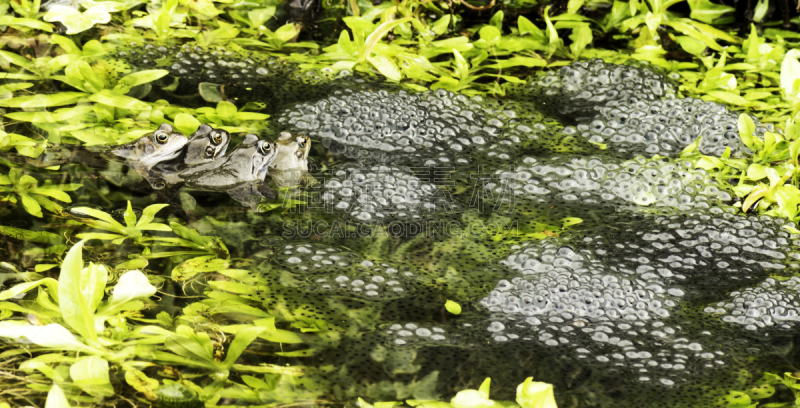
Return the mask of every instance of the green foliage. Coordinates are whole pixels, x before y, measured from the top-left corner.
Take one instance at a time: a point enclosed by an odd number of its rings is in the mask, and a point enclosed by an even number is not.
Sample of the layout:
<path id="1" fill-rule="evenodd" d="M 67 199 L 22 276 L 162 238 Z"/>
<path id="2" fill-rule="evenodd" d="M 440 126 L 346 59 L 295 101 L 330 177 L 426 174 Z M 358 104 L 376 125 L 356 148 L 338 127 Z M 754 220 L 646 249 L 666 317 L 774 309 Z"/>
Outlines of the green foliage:
<path id="1" fill-rule="evenodd" d="M 86 219 L 83 223 L 96 229 L 111 231 L 111 233 L 89 233 L 79 234 L 78 237 L 87 240 L 92 239 L 111 240 L 113 244 L 120 244 L 127 239 L 134 239 L 137 243 L 142 241 L 144 231 L 163 231 L 167 232 L 172 231 L 170 227 L 164 224 L 153 222 L 157 212 L 167 206 L 166 204 L 158 204 L 149 206 L 143 210 L 137 222 L 137 217 L 131 206 L 130 200 L 123 215 L 125 226 L 118 222 L 109 214 L 101 211 L 86 207 L 76 207 L 71 210 L 72 213 L 78 215 L 85 215 L 97 218 L 97 220 Z"/>
<path id="2" fill-rule="evenodd" d="M 269 327 L 254 325 L 237 328 L 223 361 L 218 361 L 215 356 L 215 349 L 207 332 L 194 330 L 187 325 L 179 325 L 174 332 L 155 326 L 132 326 L 126 322 L 126 318 L 136 318 L 146 306 L 145 302 L 156 293 L 156 289 L 142 272 L 135 270 L 122 273 L 106 300 L 106 288 L 110 277 L 108 267 L 92 263 L 84 266 L 82 254 L 85 240 L 70 248 L 62 263 L 58 281 L 46 278 L 17 285 L 0 293 L 0 310 L 26 314 L 41 325 L 34 325 L 24 320 L 0 320 L 0 337 L 12 339 L 26 339 L 46 353 L 25 363 L 22 369 L 28 371 L 37 370 L 54 382 L 66 381 L 59 370 L 52 370 L 51 363 L 66 365 L 71 383 L 70 391 L 65 397 L 57 386 L 50 387 L 47 405 L 64 406 L 68 398 L 77 398 L 82 391 L 98 400 L 116 395 L 109 374 L 111 364 L 125 372 L 125 381 L 139 391 L 151 395 L 159 382 L 146 376 L 140 369 L 154 364 L 137 360 L 144 358 L 165 364 L 196 368 L 210 372 L 209 383 L 201 391 L 201 399 L 213 399 L 226 382 L 230 370 L 254 371 L 258 368 L 235 364 L 249 345 L 263 332 L 268 331 Z M 18 304 L 7 300 L 29 294 L 34 290 L 39 291 L 35 299 Z"/>
<path id="3" fill-rule="evenodd" d="M 76 34 L 88 30 L 97 24 L 104 24 L 111 21 L 111 16 L 106 6 L 101 4 L 88 8 L 85 12 L 81 12 L 70 7 L 57 5 L 52 7 L 44 16 L 44 20 L 49 22 L 58 21 L 68 28 L 66 34 Z"/>
<path id="4" fill-rule="evenodd" d="M 492 400 L 489 395 L 491 379 L 487 378 L 481 385 L 478 390 L 464 390 L 459 392 L 448 402 L 433 400 L 406 400 L 405 404 L 417 408 L 487 408 L 491 407 L 502 408 L 557 408 L 553 392 L 553 385 L 541 382 L 536 382 L 530 377 L 517 387 L 516 403 L 507 401 Z M 404 405 L 401 401 L 379 402 L 370 404 L 359 397 L 358 404 L 361 408 L 385 408 Z"/>
<path id="5" fill-rule="evenodd" d="M 4 201 L 12 203 L 20 202 L 27 213 L 39 217 L 43 217 L 42 208 L 57 214 L 61 214 L 63 209 L 60 205 L 50 199 L 55 199 L 60 201 L 70 203 L 72 198 L 65 191 L 75 191 L 83 186 L 80 184 L 73 184 L 55 185 L 49 180 L 45 182 L 43 186 L 38 186 L 39 182 L 34 177 L 22 173 L 22 171 L 16 168 L 12 168 L 7 175 L 0 174 L 0 201 Z"/>

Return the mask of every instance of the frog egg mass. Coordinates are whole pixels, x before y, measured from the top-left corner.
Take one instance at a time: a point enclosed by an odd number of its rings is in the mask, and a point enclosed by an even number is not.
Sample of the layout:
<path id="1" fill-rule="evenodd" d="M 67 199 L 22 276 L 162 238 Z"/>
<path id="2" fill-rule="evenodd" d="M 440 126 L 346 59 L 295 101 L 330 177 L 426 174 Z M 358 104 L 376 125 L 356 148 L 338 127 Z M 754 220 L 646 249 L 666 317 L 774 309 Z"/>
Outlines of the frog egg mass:
<path id="1" fill-rule="evenodd" d="M 413 169 L 381 165 L 371 167 L 347 166 L 334 171 L 326 180 L 320 199 L 323 205 L 335 211 L 342 212 L 361 222 L 405 221 L 418 221 L 443 217 L 457 209 L 458 204 L 453 201 L 448 191 L 418 177 Z M 429 180 L 434 178 L 433 169 L 426 169 L 430 173 L 423 177 Z M 425 167 L 417 170 L 426 171 Z"/>
<path id="2" fill-rule="evenodd" d="M 577 62 L 548 73 L 540 78 L 529 81 L 525 86 L 515 87 L 515 97 L 533 103 L 542 111 L 572 120 L 584 120 L 595 116 L 600 108 L 615 106 L 621 102 L 636 100 L 641 101 L 651 101 L 675 97 L 676 87 L 670 79 L 649 69 L 606 63 L 598 59 L 589 61 Z"/>
<path id="3" fill-rule="evenodd" d="M 442 90 L 412 94 L 404 91 L 396 93 L 346 90 L 334 92 L 333 96 L 314 102 L 301 103 L 282 113 L 276 121 L 293 133 L 306 132 L 311 138 L 319 140 L 334 153 L 364 161 L 416 165 L 463 166 L 473 162 L 472 156 L 502 161 L 511 159 L 533 137 L 534 129 L 522 124 L 517 118 L 515 111 L 492 100 L 476 97 L 471 98 Z M 539 117 L 533 114 L 524 121 L 532 126 Z"/>
<path id="4" fill-rule="evenodd" d="M 597 158 L 571 157 L 553 157 L 542 159 L 527 157 L 511 170 L 497 170 L 494 179 L 483 185 L 493 199 L 507 203 L 520 199 L 543 203 L 556 197 L 571 203 L 589 203 L 601 205 L 622 204 L 663 207 L 681 210 L 704 209 L 722 205 L 733 200 L 730 193 L 718 187 L 716 182 L 709 177 L 703 169 L 694 169 L 691 162 L 660 159 L 645 160 L 641 157 L 627 161 Z"/>
<path id="5" fill-rule="evenodd" d="M 800 250 L 794 224 L 769 216 L 742 215 L 731 181 L 701 169 L 680 153 L 699 139 L 696 150 L 703 155 L 745 158 L 753 154 L 740 139 L 737 113 L 718 103 L 679 97 L 676 82 L 648 66 L 615 65 L 598 60 L 575 62 L 509 87 L 505 95 L 494 97 L 468 96 L 442 90 L 413 92 L 352 73 L 321 70 L 304 73 L 279 59 L 203 47 L 156 47 L 151 45 L 123 50 L 118 57 L 146 67 L 162 66 L 181 79 L 178 93 L 215 83 L 221 96 L 236 103 L 263 102 L 270 117 L 261 130 L 267 137 L 281 135 L 277 147 L 286 153 L 273 163 L 306 170 L 308 156 L 321 162 L 317 185 L 301 186 L 314 206 L 305 214 L 244 214 L 230 240 L 275 237 L 239 257 L 255 260 L 248 285 L 270 285 L 245 301 L 271 315 L 293 315 L 331 325 L 313 336 L 320 361 L 336 363 L 337 373 L 316 373 L 321 381 L 354 383 L 373 398 L 402 399 L 413 392 L 468 383 L 490 376 L 510 385 L 520 374 L 554 382 L 581 406 L 602 405 L 609 396 L 595 391 L 612 388 L 619 393 L 619 406 L 687 407 L 712 405 L 721 397 L 708 389 L 745 389 L 768 368 L 780 366 L 800 326 Z M 439 238 L 412 234 L 369 235 L 390 230 L 387 226 L 432 222 L 515 222 L 516 230 Z M 345 240 L 326 229 L 303 236 L 280 228 L 284 215 L 295 221 L 323 221 L 370 233 Z M 187 175 L 185 159 L 153 167 L 167 181 Z M 459 302 L 464 312 L 455 316 L 443 307 L 447 299 Z M 244 149 L 215 155 L 209 169 Z M 258 189 L 224 190 L 239 200 Z M 755 120 L 754 137 L 763 138 L 769 127 Z M 223 221 L 204 220 L 215 235 L 224 228 Z M 192 167 L 192 174 L 205 174 L 207 168 Z M 581 223 L 562 228 L 577 217 Z M 315 150 L 303 144 L 313 139 Z"/>
<path id="6" fill-rule="evenodd" d="M 672 156 L 678 156 L 683 149 L 701 137 L 698 149 L 704 155 L 721 156 L 729 147 L 734 158 L 752 153 L 740 139 L 737 126 L 738 114 L 715 102 L 705 102 L 699 99 L 687 98 L 679 99 L 641 100 L 634 102 L 624 101 L 612 106 L 600 107 L 597 117 L 564 131 L 571 132 L 576 129 L 576 133 L 594 143 L 605 144 L 616 153 L 632 155 L 638 154 Z M 757 125 L 756 136 L 763 138 L 765 127 Z"/>
<path id="7" fill-rule="evenodd" d="M 370 299 L 390 299 L 418 295 L 422 291 L 431 289 L 425 287 L 432 284 L 425 273 L 403 264 L 396 264 L 369 260 L 354 252 L 323 245 L 305 244 L 288 244 L 279 249 L 277 261 L 297 275 L 307 278 L 308 284 L 302 289 L 309 292 L 324 292 Z"/>

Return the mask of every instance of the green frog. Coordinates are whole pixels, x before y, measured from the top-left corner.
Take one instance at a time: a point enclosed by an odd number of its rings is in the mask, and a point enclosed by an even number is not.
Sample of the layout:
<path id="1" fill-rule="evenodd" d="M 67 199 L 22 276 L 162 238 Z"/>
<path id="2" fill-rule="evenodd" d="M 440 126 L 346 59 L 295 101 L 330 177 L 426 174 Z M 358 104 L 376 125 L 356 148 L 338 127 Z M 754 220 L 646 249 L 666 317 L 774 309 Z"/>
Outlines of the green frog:
<path id="1" fill-rule="evenodd" d="M 308 157 L 311 145 L 311 140 L 306 136 L 295 136 L 288 132 L 282 132 L 279 137 L 275 142 L 277 150 L 276 158 L 269 167 L 269 174 L 278 187 L 287 187 L 310 181 L 308 173 Z"/>
<path id="2" fill-rule="evenodd" d="M 157 130 L 140 138 L 136 141 L 122 146 L 112 151 L 114 155 L 124 158 L 127 164 L 143 177 L 148 178 L 151 169 L 159 163 L 172 160 L 181 155 L 188 142 L 188 138 L 182 134 L 175 132 L 174 128 L 170 125 L 165 123 L 159 126 Z"/>

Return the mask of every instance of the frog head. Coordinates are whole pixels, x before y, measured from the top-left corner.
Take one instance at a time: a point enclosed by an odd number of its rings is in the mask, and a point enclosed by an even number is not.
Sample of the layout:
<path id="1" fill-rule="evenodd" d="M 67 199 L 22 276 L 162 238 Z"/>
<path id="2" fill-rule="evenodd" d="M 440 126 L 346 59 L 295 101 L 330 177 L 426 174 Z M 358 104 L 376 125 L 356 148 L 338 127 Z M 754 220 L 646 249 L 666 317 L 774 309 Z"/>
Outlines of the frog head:
<path id="1" fill-rule="evenodd" d="M 172 160 L 181 154 L 189 139 L 182 134 L 175 132 L 172 126 L 168 124 L 162 124 L 157 130 L 140 138 L 133 142 L 112 150 L 113 154 L 119 157 L 125 158 L 127 164 L 141 174 L 147 174 L 152 167 L 161 162 Z"/>
<path id="2" fill-rule="evenodd" d="M 227 131 L 219 129 L 215 129 L 206 124 L 202 124 L 195 133 L 191 135 L 186 146 L 186 153 L 183 160 L 183 164 L 187 166 L 193 166 L 213 162 L 216 158 L 224 155 L 231 139 L 230 135 Z"/>

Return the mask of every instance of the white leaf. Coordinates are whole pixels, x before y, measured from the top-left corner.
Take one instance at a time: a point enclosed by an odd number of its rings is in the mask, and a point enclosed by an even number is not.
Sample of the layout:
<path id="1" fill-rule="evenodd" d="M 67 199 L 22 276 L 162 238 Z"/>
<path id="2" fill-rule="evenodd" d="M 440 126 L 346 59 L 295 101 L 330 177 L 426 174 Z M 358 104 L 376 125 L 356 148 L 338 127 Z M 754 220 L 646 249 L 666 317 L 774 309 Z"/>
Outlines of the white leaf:
<path id="1" fill-rule="evenodd" d="M 57 348 L 68 350 L 80 350 L 89 348 L 77 340 L 77 339 L 71 332 L 61 325 L 53 323 L 45 326 L 25 325 L 3 325 L 0 329 L 0 337 L 5 337 L 20 340 L 18 339 L 24 338 L 40 347 Z"/>
<path id="2" fill-rule="evenodd" d="M 136 299 L 148 298 L 157 292 L 157 288 L 150 284 L 148 278 L 143 273 L 138 270 L 133 270 L 127 272 L 120 277 L 118 282 L 113 290 L 110 305 L 120 305 Z"/>
<path id="3" fill-rule="evenodd" d="M 800 50 L 793 50 L 788 51 L 784 58 L 781 66 L 780 81 L 782 89 L 786 98 L 793 99 L 798 98 L 798 90 L 795 84 L 797 80 L 800 80 L 800 62 L 798 62 L 797 58 L 800 54 Z"/>
<path id="4" fill-rule="evenodd" d="M 451 405 L 456 408 L 481 408 L 494 406 L 495 402 L 487 398 L 484 394 L 477 390 L 465 390 L 457 393 L 455 397 L 451 401 Z"/>

